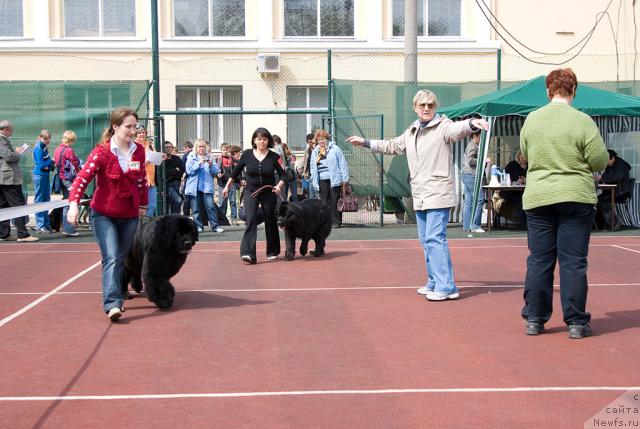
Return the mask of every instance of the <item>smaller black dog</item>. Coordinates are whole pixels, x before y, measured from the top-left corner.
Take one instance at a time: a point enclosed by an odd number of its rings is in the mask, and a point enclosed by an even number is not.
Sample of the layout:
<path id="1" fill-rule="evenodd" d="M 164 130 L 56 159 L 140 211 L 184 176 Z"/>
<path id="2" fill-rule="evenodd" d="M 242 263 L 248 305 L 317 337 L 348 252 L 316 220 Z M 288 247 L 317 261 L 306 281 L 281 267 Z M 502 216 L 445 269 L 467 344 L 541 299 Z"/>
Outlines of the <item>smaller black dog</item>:
<path id="1" fill-rule="evenodd" d="M 161 309 L 167 309 L 172 306 L 175 293 L 175 289 L 169 279 L 179 272 L 192 248 L 198 240 L 198 232 L 195 222 L 186 216 L 178 215 L 167 215 L 156 218 L 143 218 L 138 227 L 128 254 L 125 264 L 121 289 L 124 298 L 130 298 L 128 287 L 129 281 L 134 290 L 139 293 L 144 286 L 148 299 Z"/>
<path id="2" fill-rule="evenodd" d="M 285 260 L 289 261 L 294 259 L 295 253 L 295 242 L 296 238 L 301 238 L 300 252 L 303 256 L 307 253 L 309 240 L 313 238 L 315 245 L 315 250 L 309 253 L 317 257 L 321 256 L 325 254 L 324 247 L 325 249 L 326 238 L 330 235 L 332 227 L 332 219 L 329 207 L 322 201 L 318 199 L 306 199 L 298 203 L 290 202 L 281 202 L 278 207 L 278 217 L 277 222 L 279 227 L 285 231 L 285 241 L 286 245 Z"/>

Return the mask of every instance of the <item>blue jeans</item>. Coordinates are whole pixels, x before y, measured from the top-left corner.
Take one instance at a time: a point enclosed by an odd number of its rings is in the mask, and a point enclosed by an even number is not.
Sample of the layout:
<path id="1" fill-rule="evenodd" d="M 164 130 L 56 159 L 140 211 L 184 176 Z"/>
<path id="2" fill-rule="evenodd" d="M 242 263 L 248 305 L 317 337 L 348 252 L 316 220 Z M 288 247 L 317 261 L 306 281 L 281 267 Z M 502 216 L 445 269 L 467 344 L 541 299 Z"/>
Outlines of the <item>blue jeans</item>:
<path id="1" fill-rule="evenodd" d="M 63 232 L 71 234 L 75 234 L 76 231 L 75 226 L 67 221 L 67 215 L 69 207 L 68 205 L 63 208 L 62 221 L 63 228 Z M 69 199 L 69 191 L 67 185 L 70 187 L 72 182 L 64 181 L 62 183 L 62 191 L 63 199 Z"/>
<path id="2" fill-rule="evenodd" d="M 51 186 L 49 180 L 49 174 L 44 174 L 42 175 L 33 175 L 34 192 L 35 194 L 34 202 L 37 203 L 50 201 L 50 194 Z M 46 228 L 50 228 L 50 222 L 48 214 L 48 211 L 44 211 L 35 213 L 36 227 L 37 229 Z"/>
<path id="3" fill-rule="evenodd" d="M 196 197 L 192 196 L 188 196 L 193 217 L 198 229 L 202 229 L 204 228 L 200 212 L 199 202 L 201 200 L 206 211 L 211 229 L 214 230 L 220 225 L 218 223 L 217 210 L 212 194 L 205 193 L 198 191 Z"/>
<path id="4" fill-rule="evenodd" d="M 227 208 L 227 200 L 230 204 L 231 216 L 232 219 L 237 219 L 238 217 L 237 207 L 236 190 L 235 183 L 230 186 L 228 190 L 228 194 L 227 198 L 223 198 L 223 190 L 225 186 L 219 186 L 219 193 L 220 203 L 219 205 L 226 216 Z"/>
<path id="5" fill-rule="evenodd" d="M 167 183 L 166 186 L 167 197 L 168 207 L 169 208 L 168 213 L 171 214 L 180 214 L 180 208 L 182 204 L 183 198 L 179 192 L 180 182 L 175 183 Z"/>
<path id="6" fill-rule="evenodd" d="M 552 312 L 554 272 L 557 259 L 559 265 L 560 285 L 560 297 L 563 313 L 563 319 L 566 324 L 587 324 L 591 316 L 586 310 L 588 284 L 587 277 L 587 265 L 588 249 L 595 210 L 592 204 L 566 202 L 536 208 L 526 211 L 528 224 L 528 245 L 530 254 L 527 260 L 527 270 L 525 280 L 524 300 L 525 304 L 521 314 L 523 318 L 545 324 L 550 319 Z"/>
<path id="7" fill-rule="evenodd" d="M 157 204 L 157 191 L 156 186 L 149 186 L 148 189 L 148 202 L 146 216 L 152 217 L 155 215 L 155 211 Z"/>
<path id="8" fill-rule="evenodd" d="M 282 196 L 285 201 L 289 201 L 289 199 L 288 194 L 290 188 L 291 191 L 291 197 L 290 201 L 293 202 L 298 202 L 297 187 L 297 180 L 295 180 L 285 184 L 283 188 Z"/>
<path id="9" fill-rule="evenodd" d="M 102 273 L 103 307 L 106 314 L 114 307 L 122 309 L 123 301 L 121 285 L 125 259 L 137 228 L 139 221 L 137 217 L 131 218 L 111 218 L 92 210 L 90 218 L 93 232 L 100 248 L 102 259 Z"/>
<path id="10" fill-rule="evenodd" d="M 442 293 L 450 294 L 458 291 L 454 281 L 452 264 L 446 235 L 447 225 L 449 218 L 450 208 L 439 209 L 415 210 L 418 232 L 418 238 L 423 247 L 428 275 L 427 289 Z"/>
<path id="11" fill-rule="evenodd" d="M 470 222 L 475 182 L 475 175 L 468 173 L 463 173 L 462 178 L 464 194 L 463 211 L 463 230 L 466 231 L 481 228 L 482 208 L 483 210 L 484 199 L 482 187 L 479 191 L 476 202 L 477 206 L 473 222 Z"/>

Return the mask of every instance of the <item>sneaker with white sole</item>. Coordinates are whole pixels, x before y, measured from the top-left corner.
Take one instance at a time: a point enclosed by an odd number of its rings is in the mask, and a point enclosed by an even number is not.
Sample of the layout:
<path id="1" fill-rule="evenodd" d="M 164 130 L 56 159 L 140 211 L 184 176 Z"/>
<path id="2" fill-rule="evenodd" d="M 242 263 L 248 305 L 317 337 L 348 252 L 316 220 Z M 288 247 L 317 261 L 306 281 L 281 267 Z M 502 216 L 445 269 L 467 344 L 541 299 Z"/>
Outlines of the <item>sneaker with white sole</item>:
<path id="1" fill-rule="evenodd" d="M 17 242 L 34 242 L 39 240 L 39 238 L 34 236 L 26 236 L 28 237 L 18 238 L 17 237 Z"/>
<path id="2" fill-rule="evenodd" d="M 120 318 L 122 315 L 122 313 L 120 309 L 116 307 L 109 309 L 108 315 L 108 319 L 112 322 L 117 322 Z"/>
<path id="3" fill-rule="evenodd" d="M 458 292 L 446 293 L 440 292 L 430 291 L 425 296 L 427 300 L 432 301 L 442 301 L 451 299 L 455 299 L 459 298 L 459 294 Z"/>
<path id="4" fill-rule="evenodd" d="M 216 227 L 216 228 L 212 230 L 217 233 L 221 233 L 224 232 L 224 229 L 220 227 Z"/>
<path id="5" fill-rule="evenodd" d="M 241 258 L 242 261 L 249 264 L 254 264 L 255 262 L 255 260 L 249 255 L 242 255 Z"/>
<path id="6" fill-rule="evenodd" d="M 434 291 L 426 288 L 428 287 L 424 286 L 416 290 L 416 292 L 420 295 L 427 295 L 427 293 L 432 292 Z"/>
<path id="7" fill-rule="evenodd" d="M 269 255 L 271 256 L 267 256 L 267 260 L 274 260 L 278 258 L 278 256 L 276 255 Z"/>
<path id="8" fill-rule="evenodd" d="M 62 234 L 65 236 L 76 237 L 80 235 L 78 232 L 64 232 L 63 230 Z"/>
<path id="9" fill-rule="evenodd" d="M 477 228 L 470 231 L 473 233 L 484 233 L 485 231 L 485 230 L 481 228 Z"/>

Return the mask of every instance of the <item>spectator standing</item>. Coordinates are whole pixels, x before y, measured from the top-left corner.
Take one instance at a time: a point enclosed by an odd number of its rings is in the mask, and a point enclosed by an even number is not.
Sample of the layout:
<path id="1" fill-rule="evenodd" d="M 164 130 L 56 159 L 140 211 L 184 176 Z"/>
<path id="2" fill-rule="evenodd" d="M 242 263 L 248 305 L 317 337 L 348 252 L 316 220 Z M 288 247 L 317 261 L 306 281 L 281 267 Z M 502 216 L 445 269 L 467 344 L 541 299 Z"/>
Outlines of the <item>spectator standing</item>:
<path id="1" fill-rule="evenodd" d="M 315 141 L 314 134 L 307 134 L 306 139 L 307 145 L 303 156 L 301 168 L 298 168 L 298 174 L 301 176 L 302 180 L 303 195 L 307 198 L 317 198 L 317 194 L 315 190 L 311 184 L 311 171 L 310 167 L 311 155 L 315 147 Z"/>
<path id="2" fill-rule="evenodd" d="M 332 222 L 334 227 L 340 228 L 342 223 L 342 213 L 337 211 L 337 202 L 340 196 L 341 187 L 345 185 L 349 182 L 349 170 L 346 160 L 342 151 L 333 141 L 329 141 L 330 136 L 328 132 L 324 130 L 318 130 L 315 135 L 316 145 L 311 155 L 310 165 L 311 183 L 313 188 L 318 192 L 320 199 L 324 201 L 330 209 L 332 216 Z"/>
<path id="3" fill-rule="evenodd" d="M 217 162 L 220 171 L 217 176 L 218 191 L 219 205 L 225 215 L 227 212 L 227 203 L 228 201 L 231 208 L 231 219 L 230 223 L 233 225 L 237 225 L 237 210 L 235 186 L 230 187 L 229 190 L 228 196 L 223 196 L 223 190 L 231 175 L 231 173 L 237 162 L 229 151 L 232 146 L 224 142 L 221 146 L 221 155 Z"/>
<path id="4" fill-rule="evenodd" d="M 481 233 L 486 232 L 481 227 L 482 208 L 484 199 L 482 188 L 479 189 L 476 201 L 476 209 L 475 216 L 471 220 L 472 212 L 473 198 L 475 186 L 476 171 L 478 162 L 478 153 L 481 133 L 478 130 L 471 135 L 464 154 L 464 162 L 462 175 L 462 179 L 464 191 L 463 216 L 463 230 L 467 231 L 471 231 L 475 233 Z"/>
<path id="5" fill-rule="evenodd" d="M 81 170 L 82 164 L 79 158 L 75 153 L 72 147 L 75 143 L 77 139 L 76 132 L 69 130 L 65 130 L 62 136 L 61 143 L 56 149 L 54 153 L 54 159 L 58 169 L 56 174 L 58 174 L 62 185 L 61 187 L 63 199 L 68 199 L 73 178 L 65 177 L 65 164 L 71 165 L 72 169 L 76 174 Z M 69 206 L 65 206 L 62 212 L 62 219 L 63 235 L 68 236 L 77 236 L 79 235 L 75 228 L 75 225 L 69 222 L 67 218 Z"/>
<path id="6" fill-rule="evenodd" d="M 284 172 L 280 164 L 278 154 L 271 150 L 274 145 L 274 138 L 266 128 L 257 128 L 251 137 L 252 149 L 248 149 L 243 152 L 228 181 L 223 191 L 223 195 L 227 196 L 230 188 L 244 170 L 246 183 L 243 201 L 246 219 L 245 224 L 245 231 L 243 235 L 240 250 L 241 260 L 249 264 L 257 263 L 256 248 L 259 205 L 265 222 L 265 232 L 267 244 L 267 260 L 275 260 L 280 252 L 280 239 L 277 224 L 276 207 L 277 195 L 281 193 L 284 183 L 281 179 L 276 183 L 276 174 L 283 178 Z"/>
<path id="7" fill-rule="evenodd" d="M 165 178 L 166 182 L 165 187 L 167 195 L 169 212 L 171 214 L 180 214 L 180 209 L 183 198 L 180 194 L 180 184 L 185 171 L 181 158 L 175 154 L 175 148 L 171 141 L 164 141 L 164 152 Z"/>
<path id="8" fill-rule="evenodd" d="M 210 156 L 208 143 L 203 139 L 197 139 L 193 151 L 188 155 L 185 169 L 187 176 L 187 180 L 185 188 L 185 195 L 189 199 L 191 210 L 199 232 L 204 232 L 204 227 L 200 213 L 201 205 L 206 211 L 211 228 L 213 232 L 221 233 L 225 230 L 218 225 L 217 209 L 214 200 L 214 178 L 219 172 L 218 166 Z"/>
<path id="9" fill-rule="evenodd" d="M 616 151 L 609 149 L 608 152 L 609 158 L 604 172 L 601 177 L 596 177 L 600 183 L 617 185 L 615 191 L 615 198 L 617 203 L 624 203 L 629 197 L 632 191 L 630 184 L 630 173 L 631 167 L 625 160 L 618 156 Z M 609 192 L 604 192 L 598 195 L 597 206 L 597 215 L 599 223 L 605 228 L 611 227 L 612 219 L 611 197 Z M 612 229 L 619 229 L 619 223 L 617 219 Z"/>
<path id="10" fill-rule="evenodd" d="M 146 216 L 153 217 L 155 213 L 157 202 L 156 173 L 156 166 L 146 159 L 145 164 L 145 168 L 148 193 L 148 204 Z M 145 152 L 154 151 L 153 142 L 147 139 L 147 132 L 145 126 L 142 124 L 136 124 L 136 133 L 135 142 L 141 145 L 145 148 Z"/>
<path id="11" fill-rule="evenodd" d="M 110 115 L 109 128 L 105 130 L 101 140 L 89 155 L 84 165 L 71 186 L 69 198 L 68 222 L 75 225 L 78 219 L 78 204 L 89 183 L 96 177 L 95 189 L 91 203 L 91 223 L 93 232 L 100 248 L 102 259 L 102 275 L 103 309 L 110 321 L 115 322 L 121 317 L 124 297 L 121 290 L 124 262 L 137 228 L 140 216 L 146 215 L 148 196 L 144 166 L 146 157 L 144 147 L 134 141 L 138 116 L 132 109 L 121 107 L 114 110 Z"/>
<path id="12" fill-rule="evenodd" d="M 186 186 L 186 181 L 187 177 L 186 170 L 182 178 L 181 187 L 182 191 L 181 194 L 183 198 L 182 211 L 184 216 L 190 216 L 191 213 L 190 202 L 185 193 L 184 194 L 184 190 Z M 193 150 L 193 143 L 190 141 L 185 141 L 183 144 L 183 149 L 184 153 L 181 156 L 182 164 L 186 169 L 186 164 L 188 156 Z"/>
<path id="13" fill-rule="evenodd" d="M 293 174 L 294 178 L 295 179 L 289 182 L 286 182 L 286 172 L 283 177 L 285 184 L 283 190 L 283 197 L 285 201 L 298 202 L 297 187 L 297 175 L 295 167 L 295 157 L 288 147 L 287 143 L 282 143 L 281 147 L 283 151 L 284 156 L 283 161 L 283 169 L 289 169 Z M 288 196 L 290 190 L 291 192 L 291 197 Z"/>
<path id="14" fill-rule="evenodd" d="M 472 119 L 454 122 L 445 116 L 435 113 L 438 105 L 436 95 L 428 90 L 419 90 L 413 98 L 413 108 L 418 118 L 402 135 L 390 140 L 367 140 L 358 136 L 352 136 L 346 139 L 353 145 L 369 147 L 372 151 L 395 155 L 407 153 L 410 181 L 419 239 L 423 247 L 428 275 L 428 280 L 425 287 L 418 289 L 418 293 L 425 296 L 429 301 L 440 301 L 459 298 L 459 294 L 454 278 L 446 231 L 451 207 L 455 206 L 455 196 L 453 162 L 453 143 L 462 139 L 481 129 L 488 129 L 488 123 L 482 119 Z"/>
<path id="15" fill-rule="evenodd" d="M 49 202 L 51 198 L 50 172 L 55 169 L 53 160 L 52 160 L 48 150 L 48 146 L 51 140 L 51 133 L 45 129 L 42 129 L 39 135 L 33 151 L 34 163 L 35 164 L 32 172 L 34 188 L 34 203 Z M 35 213 L 36 227 L 36 231 L 43 233 L 53 233 L 47 210 Z"/>
<path id="16" fill-rule="evenodd" d="M 22 190 L 23 176 L 22 170 L 19 164 L 20 157 L 24 149 L 20 148 L 14 150 L 9 139 L 13 133 L 14 129 L 10 121 L 1 119 L 0 124 L 0 209 L 25 205 L 26 201 Z M 38 237 L 31 236 L 27 230 L 24 216 L 14 219 L 17 230 L 17 241 L 24 242 L 37 241 Z M 11 222 L 7 220 L 0 222 L 0 241 L 9 241 L 13 239 L 10 234 L 11 230 Z"/>
<path id="17" fill-rule="evenodd" d="M 559 265 L 560 283 L 560 295 L 564 322 L 569 326 L 569 338 L 579 339 L 591 335 L 590 314 L 586 311 L 587 289 L 587 261 L 589 241 L 595 212 L 594 207 L 597 200 L 592 173 L 603 169 L 607 162 L 607 152 L 597 127 L 591 118 L 571 106 L 578 84 L 576 76 L 572 70 L 567 68 L 554 70 L 546 76 L 546 87 L 550 103 L 528 115 L 521 130 L 520 147 L 528 165 L 527 183 L 523 198 L 523 206 L 527 216 L 529 254 L 525 279 L 524 304 L 521 314 L 525 321 L 525 334 L 537 335 L 543 332 L 545 323 L 550 319 L 552 313 L 554 269 L 557 261 Z"/>

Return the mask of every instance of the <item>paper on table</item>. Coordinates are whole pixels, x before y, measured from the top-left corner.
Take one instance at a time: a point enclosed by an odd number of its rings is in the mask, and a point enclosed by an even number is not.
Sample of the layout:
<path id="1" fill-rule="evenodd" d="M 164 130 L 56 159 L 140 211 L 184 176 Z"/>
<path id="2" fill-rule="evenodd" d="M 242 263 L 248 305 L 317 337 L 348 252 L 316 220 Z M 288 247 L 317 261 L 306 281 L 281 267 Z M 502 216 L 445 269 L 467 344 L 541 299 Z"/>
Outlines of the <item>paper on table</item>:
<path id="1" fill-rule="evenodd" d="M 162 162 L 162 152 L 147 151 L 146 154 L 146 159 L 151 163 L 155 165 L 160 165 Z"/>

